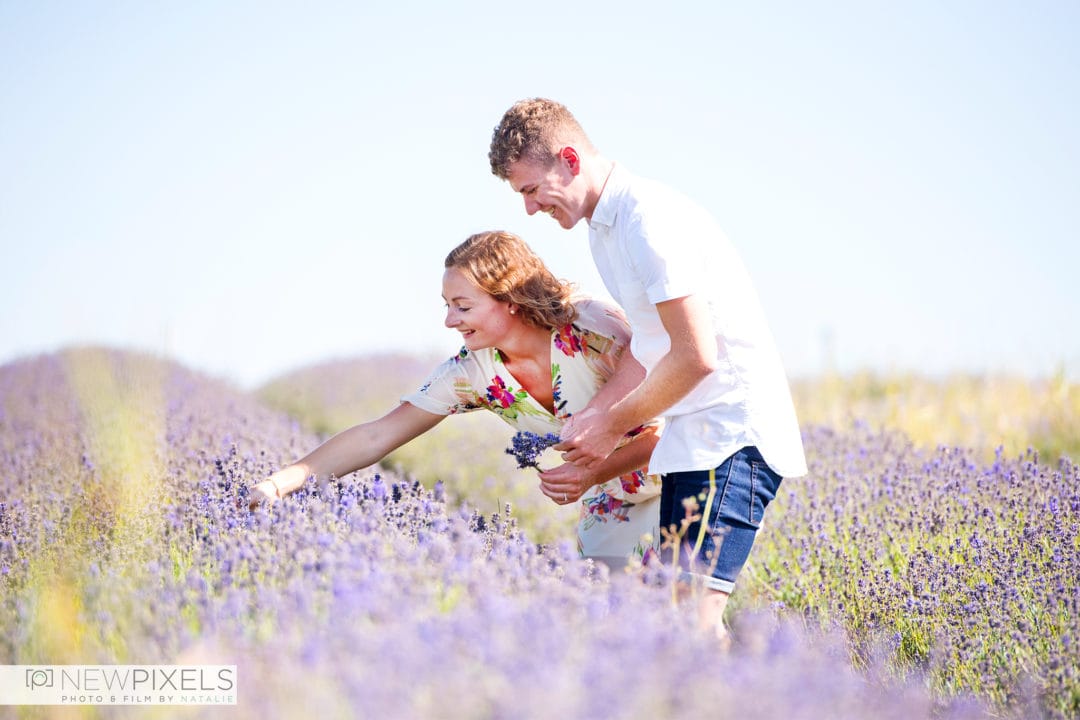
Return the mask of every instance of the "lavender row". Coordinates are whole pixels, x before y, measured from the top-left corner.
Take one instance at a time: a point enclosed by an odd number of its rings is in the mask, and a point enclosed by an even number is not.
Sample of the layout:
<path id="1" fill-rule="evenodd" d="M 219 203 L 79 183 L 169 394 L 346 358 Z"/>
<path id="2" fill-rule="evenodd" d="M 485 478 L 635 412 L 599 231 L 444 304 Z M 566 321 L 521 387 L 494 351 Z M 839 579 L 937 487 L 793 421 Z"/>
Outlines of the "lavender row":
<path id="1" fill-rule="evenodd" d="M 857 658 L 865 659 L 884 648 L 888 662 L 897 670 L 926 669 L 938 692 L 974 692 L 1005 708 L 1033 703 L 1048 716 L 1071 717 L 1080 712 L 1080 684 L 1076 645 L 1080 632 L 1080 466 L 1064 457 L 1052 464 L 1044 462 L 1032 451 L 1012 459 L 999 454 L 992 464 L 980 463 L 971 450 L 942 446 L 932 451 L 918 450 L 904 436 L 857 425 L 844 434 L 819 428 L 805 433 L 811 470 L 808 478 L 785 482 L 754 555 L 751 586 L 756 603 L 769 602 L 847 631 Z"/>
<path id="2" fill-rule="evenodd" d="M 30 359 L 0 369 L 0 663 L 206 662 L 239 665 L 239 715 L 252 718 L 309 715 L 412 717 L 735 717 L 985 717 L 987 697 L 1005 714 L 1063 716 L 1070 685 L 1045 682 L 1053 655 L 1037 653 L 1012 666 L 1011 695 L 972 682 L 959 662 L 939 662 L 935 653 L 972 654 L 935 629 L 923 656 L 897 654 L 892 628 L 899 618 L 930 624 L 900 599 L 880 596 L 903 589 L 902 584 L 873 588 L 880 507 L 903 523 L 897 508 L 906 503 L 916 513 L 909 531 L 922 535 L 937 522 L 943 539 L 925 544 L 934 553 L 944 553 L 968 511 L 941 510 L 924 523 L 924 499 L 901 482 L 911 471 L 931 485 L 980 471 L 961 463 L 953 467 L 954 452 L 922 458 L 895 439 L 859 435 L 808 435 L 815 474 L 785 485 L 742 589 L 747 599 L 732 618 L 737 641 L 728 653 L 694 629 L 693 618 L 674 603 L 670 576 L 662 566 L 622 575 L 577 559 L 571 540 L 539 546 L 519 527 L 508 507 L 495 514 L 447 503 L 442 485 L 428 487 L 377 468 L 306 490 L 270 508 L 247 511 L 246 488 L 308 448 L 314 439 L 288 418 L 219 383 L 150 358 L 99 350 Z M 922 569 L 903 525 L 894 530 L 896 583 L 909 582 Z M 1052 647 L 1047 613 L 1026 632 Z M 854 533 L 841 502 L 863 514 L 854 546 L 844 535 Z M 869 564 L 863 574 L 848 574 L 853 546 Z M 1008 563 L 990 552 L 995 536 L 986 533 L 985 562 Z M 957 631 L 955 642 L 980 637 L 969 629 Z M 1005 647 L 1027 652 L 1006 632 Z M 1075 529 L 1075 507 L 1060 522 Z M 929 693 L 920 662 L 938 689 Z M 1034 474 L 1053 474 L 1030 458 Z M 1053 539 L 1035 538 L 1053 554 Z M 947 617 L 965 628 L 963 612 Z M 885 474 L 893 487 L 877 491 Z"/>

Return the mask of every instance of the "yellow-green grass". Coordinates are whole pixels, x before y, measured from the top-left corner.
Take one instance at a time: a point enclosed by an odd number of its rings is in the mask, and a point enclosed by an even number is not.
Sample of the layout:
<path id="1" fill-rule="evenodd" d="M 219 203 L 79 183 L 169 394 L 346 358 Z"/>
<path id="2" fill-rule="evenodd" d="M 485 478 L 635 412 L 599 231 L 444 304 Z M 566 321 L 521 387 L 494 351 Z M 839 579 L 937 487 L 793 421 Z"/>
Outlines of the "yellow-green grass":
<path id="1" fill-rule="evenodd" d="M 1050 377 L 1033 379 L 1006 375 L 974 375 L 956 374 L 938 379 L 911 374 L 887 374 L 863 372 L 845 376 L 831 375 L 795 380 L 791 387 L 800 422 L 804 427 L 817 424 L 844 430 L 857 420 L 873 427 L 900 431 L 921 447 L 933 448 L 942 445 L 974 449 L 983 460 L 991 460 L 999 445 L 1007 456 L 1017 456 L 1032 447 L 1044 462 L 1054 462 L 1061 454 L 1080 458 L 1080 385 L 1069 381 L 1063 371 Z"/>
<path id="2" fill-rule="evenodd" d="M 58 540 L 44 545 L 42 552 L 31 558 L 24 578 L 30 603 L 28 642 L 18 648 L 20 663 L 80 662 L 91 656 L 123 661 L 128 655 L 121 633 L 104 637 L 88 622 L 86 584 L 89 572 L 104 572 L 131 579 L 140 578 L 160 528 L 157 516 L 147 510 L 160 502 L 164 446 L 164 406 L 161 390 L 161 363 L 153 358 L 130 354 L 113 354 L 100 348 L 69 349 L 60 355 L 69 394 L 77 406 L 78 428 L 67 427 L 68 439 L 53 446 L 63 450 L 44 458 L 40 472 L 58 473 L 71 479 L 49 513 L 59 528 Z M 97 610 L 110 609 L 122 617 L 124 596 L 118 595 L 92 602 Z"/>

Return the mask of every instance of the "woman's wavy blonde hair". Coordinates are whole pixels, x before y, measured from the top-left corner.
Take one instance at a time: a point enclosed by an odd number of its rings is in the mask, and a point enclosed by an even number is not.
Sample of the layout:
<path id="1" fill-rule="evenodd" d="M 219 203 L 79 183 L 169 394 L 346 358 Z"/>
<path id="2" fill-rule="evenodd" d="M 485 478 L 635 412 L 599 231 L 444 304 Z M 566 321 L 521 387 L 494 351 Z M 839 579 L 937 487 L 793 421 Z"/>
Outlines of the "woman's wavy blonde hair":
<path id="1" fill-rule="evenodd" d="M 560 328 L 576 320 L 577 312 L 571 302 L 573 285 L 555 277 L 542 261 L 520 237 L 505 231 L 489 231 L 473 235 L 451 251 L 445 259 L 445 268 L 458 268 L 479 287 L 500 302 L 507 302 L 517 306 L 524 321 L 534 326 L 546 328 Z"/>

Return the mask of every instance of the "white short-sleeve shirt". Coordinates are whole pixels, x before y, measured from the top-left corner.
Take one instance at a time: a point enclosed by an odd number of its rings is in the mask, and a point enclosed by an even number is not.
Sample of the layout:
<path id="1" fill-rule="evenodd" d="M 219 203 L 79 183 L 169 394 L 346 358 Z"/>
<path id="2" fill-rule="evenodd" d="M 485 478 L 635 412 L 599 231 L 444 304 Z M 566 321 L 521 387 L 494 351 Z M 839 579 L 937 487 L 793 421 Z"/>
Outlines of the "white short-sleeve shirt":
<path id="1" fill-rule="evenodd" d="M 634 356 L 650 372 L 670 349 L 670 339 L 661 322 L 656 304 L 692 294 L 707 299 L 716 333 L 719 368 L 665 413 L 666 428 L 650 460 L 651 472 L 664 473 L 714 468 L 743 446 L 756 445 L 770 467 L 784 477 L 799 477 L 807 472 L 800 433 L 785 373 L 753 285 L 736 251 L 710 214 L 686 197 L 658 183 L 637 177 L 615 164 L 589 222 L 590 245 L 598 271 L 612 297 L 623 307 L 633 332 L 631 347 Z"/>

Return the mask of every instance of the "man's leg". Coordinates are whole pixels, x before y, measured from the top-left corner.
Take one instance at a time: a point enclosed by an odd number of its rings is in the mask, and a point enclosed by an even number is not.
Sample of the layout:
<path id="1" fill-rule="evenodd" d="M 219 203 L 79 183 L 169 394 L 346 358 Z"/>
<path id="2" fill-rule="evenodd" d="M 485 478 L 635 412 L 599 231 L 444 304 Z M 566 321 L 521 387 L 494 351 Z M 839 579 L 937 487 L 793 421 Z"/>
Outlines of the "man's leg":
<path id="1" fill-rule="evenodd" d="M 765 509 L 777 492 L 781 478 L 767 466 L 756 448 L 746 446 L 712 470 L 674 473 L 664 476 L 665 495 L 662 516 L 664 523 L 679 523 L 689 514 L 698 518 L 687 524 L 675 525 L 681 529 L 679 563 L 690 578 L 703 586 L 698 599 L 698 620 L 703 631 L 715 633 L 719 639 L 726 636 L 723 613 L 738 576 L 750 552 Z"/>
<path id="2" fill-rule="evenodd" d="M 713 632 L 718 639 L 725 642 L 729 639 L 726 625 L 722 617 L 730 594 L 724 592 L 712 590 L 705 590 L 701 595 L 698 602 L 698 622 L 699 630 L 704 633 Z"/>

